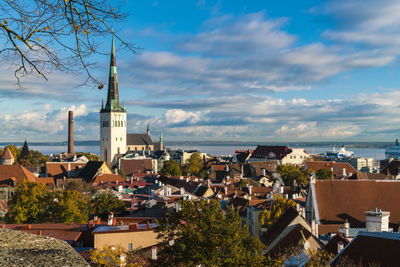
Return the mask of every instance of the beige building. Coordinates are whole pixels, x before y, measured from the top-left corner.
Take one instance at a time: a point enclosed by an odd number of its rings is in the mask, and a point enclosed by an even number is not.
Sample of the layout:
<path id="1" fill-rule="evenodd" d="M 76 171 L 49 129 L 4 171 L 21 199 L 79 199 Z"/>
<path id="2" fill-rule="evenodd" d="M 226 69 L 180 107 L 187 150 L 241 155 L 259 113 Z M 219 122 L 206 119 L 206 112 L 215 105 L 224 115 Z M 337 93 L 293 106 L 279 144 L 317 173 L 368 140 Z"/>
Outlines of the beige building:
<path id="1" fill-rule="evenodd" d="M 300 165 L 304 163 L 306 159 L 310 156 L 304 149 L 300 148 L 291 148 L 292 152 L 288 154 L 281 160 L 281 164 L 289 164 Z"/>
<path id="2" fill-rule="evenodd" d="M 153 230 L 156 226 L 155 223 L 145 224 L 136 224 L 108 226 L 99 226 L 92 232 L 94 237 L 94 249 L 101 249 L 107 245 L 121 246 L 123 248 L 127 250 L 131 250 L 142 249 L 150 247 L 155 246 L 162 241 L 156 238 L 158 234 Z"/>

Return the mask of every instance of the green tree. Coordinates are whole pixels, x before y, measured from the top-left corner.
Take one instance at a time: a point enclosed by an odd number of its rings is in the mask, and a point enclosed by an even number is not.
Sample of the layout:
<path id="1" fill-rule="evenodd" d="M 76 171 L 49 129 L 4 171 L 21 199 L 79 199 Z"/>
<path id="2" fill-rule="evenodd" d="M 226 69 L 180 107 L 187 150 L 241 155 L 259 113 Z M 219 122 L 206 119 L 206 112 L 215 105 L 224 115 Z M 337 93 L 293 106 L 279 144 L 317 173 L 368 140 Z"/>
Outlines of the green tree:
<path id="1" fill-rule="evenodd" d="M 164 242 L 174 239 L 174 244 L 171 246 L 166 246 L 159 254 L 157 265 L 164 266 L 193 266 L 197 265 L 206 266 L 262 266 L 266 260 L 262 254 L 263 246 L 258 238 L 250 236 L 249 232 L 246 226 L 242 226 L 240 217 L 230 206 L 225 212 L 221 209 L 218 201 L 212 200 L 208 202 L 204 200 L 199 201 L 183 201 L 179 202 L 180 208 L 179 212 L 168 211 L 166 217 L 160 221 L 157 231 L 159 233 L 158 237 Z"/>
<path id="2" fill-rule="evenodd" d="M 285 211 L 291 207 L 295 207 L 297 205 L 296 204 L 293 200 L 289 199 L 285 199 L 281 194 L 275 194 L 274 197 L 270 210 L 265 209 L 259 216 L 260 222 L 260 224 L 264 227 L 268 228 L 272 226 L 279 218 Z"/>
<path id="3" fill-rule="evenodd" d="M 64 190 L 62 191 L 58 191 L 54 193 L 52 215 L 54 218 L 55 222 L 62 223 L 87 223 L 88 219 L 89 211 L 89 207 L 88 202 L 84 200 L 81 193 L 77 191 Z"/>
<path id="4" fill-rule="evenodd" d="M 15 191 L 11 199 L 8 203 L 9 209 L 5 217 L 6 223 L 41 223 L 49 221 L 50 211 L 50 205 L 52 200 L 49 191 L 45 185 L 39 183 L 29 182 L 25 180 L 16 186 Z"/>
<path id="5" fill-rule="evenodd" d="M 5 217 L 6 223 L 43 223 L 47 222 L 74 223 L 85 223 L 88 219 L 88 211 L 89 207 L 88 202 L 84 201 L 80 192 L 67 190 L 52 192 L 44 185 L 40 183 L 31 182 L 24 180 L 16 186 L 15 192 L 8 204 L 9 204 L 9 210 Z"/>
<path id="6" fill-rule="evenodd" d="M 160 172 L 161 175 L 164 176 L 181 176 L 182 174 L 181 168 L 180 167 L 178 163 L 172 160 L 167 160 L 169 161 L 164 162 L 163 166 Z"/>
<path id="7" fill-rule="evenodd" d="M 186 174 L 198 175 L 201 169 L 203 168 L 204 162 L 202 158 L 200 153 L 196 152 L 195 154 L 194 152 L 186 162 L 185 165 L 185 170 Z"/>
<path id="8" fill-rule="evenodd" d="M 32 150 L 30 150 L 29 156 L 25 159 L 21 159 L 20 162 L 21 165 L 26 166 L 44 166 L 46 162 L 50 161 L 50 159 L 48 155 L 45 155 L 38 151 Z"/>
<path id="9" fill-rule="evenodd" d="M 322 180 L 331 180 L 333 177 L 333 173 L 330 169 L 324 168 L 321 169 L 316 172 L 316 178 Z"/>
<path id="10" fill-rule="evenodd" d="M 84 155 L 88 160 L 93 161 L 100 161 L 100 157 L 93 153 L 89 152 L 85 153 L 86 152 L 78 152 L 75 154 L 80 155 Z"/>
<path id="11" fill-rule="evenodd" d="M 303 170 L 305 169 L 292 164 L 286 164 L 278 166 L 277 171 L 280 174 L 285 185 L 292 185 L 295 180 L 298 183 L 307 184 L 308 181 L 309 171 Z"/>
<path id="12" fill-rule="evenodd" d="M 125 205 L 124 201 L 118 199 L 115 195 L 111 193 L 106 192 L 96 195 L 95 197 L 92 201 L 92 213 L 96 216 L 98 216 L 104 219 L 108 218 L 108 213 L 112 212 L 116 215 L 118 215 L 122 213 L 125 209 Z"/>
<path id="13" fill-rule="evenodd" d="M 305 266 L 308 267 L 312 267 L 329 266 L 330 261 L 334 258 L 334 255 L 330 254 L 330 253 L 323 249 L 321 249 L 315 252 L 309 257 L 310 259 L 306 264 Z"/>

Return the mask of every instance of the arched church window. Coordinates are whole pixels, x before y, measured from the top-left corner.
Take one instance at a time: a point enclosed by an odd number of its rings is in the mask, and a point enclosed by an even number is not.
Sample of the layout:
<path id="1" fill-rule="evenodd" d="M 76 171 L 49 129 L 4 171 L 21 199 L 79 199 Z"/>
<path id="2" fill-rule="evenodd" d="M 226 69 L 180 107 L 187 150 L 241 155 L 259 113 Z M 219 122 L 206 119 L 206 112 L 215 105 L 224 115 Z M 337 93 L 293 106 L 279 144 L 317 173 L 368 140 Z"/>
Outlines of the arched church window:
<path id="1" fill-rule="evenodd" d="M 121 127 L 123 127 L 123 121 L 121 121 Z"/>
<path id="2" fill-rule="evenodd" d="M 120 137 L 120 141 L 122 141 L 122 137 Z"/>
<path id="3" fill-rule="evenodd" d="M 118 141 L 118 138 L 116 136 L 116 141 Z"/>

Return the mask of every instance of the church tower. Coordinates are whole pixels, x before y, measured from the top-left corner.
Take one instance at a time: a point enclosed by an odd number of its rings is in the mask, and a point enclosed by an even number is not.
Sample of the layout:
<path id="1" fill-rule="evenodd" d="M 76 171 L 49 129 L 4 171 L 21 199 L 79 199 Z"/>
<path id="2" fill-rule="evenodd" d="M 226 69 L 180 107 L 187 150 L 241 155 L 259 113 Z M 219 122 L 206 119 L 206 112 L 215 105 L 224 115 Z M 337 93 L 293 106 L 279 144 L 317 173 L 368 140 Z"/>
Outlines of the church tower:
<path id="1" fill-rule="evenodd" d="M 100 158 L 113 166 L 117 164 L 117 154 L 124 154 L 126 150 L 127 124 L 125 107 L 121 107 L 119 98 L 116 63 L 114 42 L 114 38 L 112 41 L 112 47 L 110 65 L 108 89 L 107 101 L 105 106 L 102 105 L 100 113 Z"/>

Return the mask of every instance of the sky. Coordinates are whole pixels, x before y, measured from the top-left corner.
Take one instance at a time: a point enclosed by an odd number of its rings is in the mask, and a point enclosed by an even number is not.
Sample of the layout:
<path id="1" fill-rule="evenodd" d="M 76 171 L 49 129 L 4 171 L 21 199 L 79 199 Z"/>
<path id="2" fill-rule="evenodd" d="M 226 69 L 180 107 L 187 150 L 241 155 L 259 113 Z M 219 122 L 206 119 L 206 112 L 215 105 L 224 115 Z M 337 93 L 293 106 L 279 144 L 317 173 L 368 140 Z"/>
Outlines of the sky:
<path id="1" fill-rule="evenodd" d="M 307 1 L 289 0 L 274 1 L 208 0 L 141 1 L 127 1 L 126 11 L 130 14 L 125 22 L 114 26 L 123 38 L 141 48 L 136 56 L 121 48 L 117 42 L 117 64 L 120 98 L 127 105 L 129 133 L 144 133 L 148 123 L 155 140 L 161 130 L 165 140 L 215 140 L 275 142 L 312 141 L 391 141 L 397 138 L 400 131 L 400 74 L 399 58 L 400 52 L 400 2 L 395 0 L 352 0 Z M 102 99 L 106 99 L 107 90 L 76 86 L 82 83 L 81 77 L 60 73 L 51 73 L 48 81 L 35 77 L 24 78 L 24 89 L 19 89 L 11 71 L 2 64 L 0 75 L 0 101 L 2 108 L 0 119 L 0 141 L 65 141 L 67 137 L 67 111 L 73 109 L 75 118 L 75 140 L 99 140 L 99 111 Z M 108 77 L 109 55 L 98 55 L 95 59 L 98 64 L 91 71 L 106 84 Z M 109 52 L 112 40 L 108 35 L 103 41 L 104 52 Z"/>

